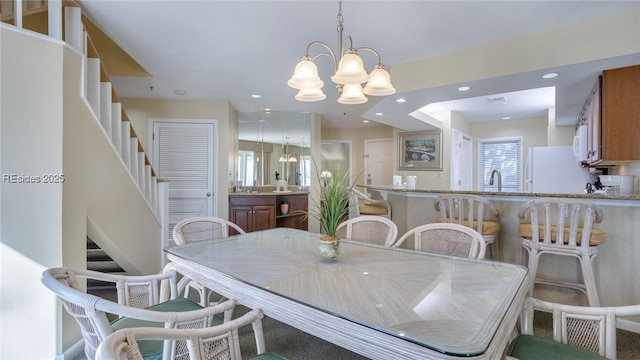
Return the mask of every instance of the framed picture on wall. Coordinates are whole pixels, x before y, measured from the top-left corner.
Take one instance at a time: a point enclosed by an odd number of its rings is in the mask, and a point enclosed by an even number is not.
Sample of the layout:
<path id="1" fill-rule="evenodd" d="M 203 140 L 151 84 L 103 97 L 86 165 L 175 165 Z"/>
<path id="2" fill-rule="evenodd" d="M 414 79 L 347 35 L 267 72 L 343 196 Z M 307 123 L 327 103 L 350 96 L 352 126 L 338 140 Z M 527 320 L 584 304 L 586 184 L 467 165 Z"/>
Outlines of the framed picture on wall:
<path id="1" fill-rule="evenodd" d="M 398 154 L 398 170 L 433 170 L 442 171 L 442 130 L 434 130 L 432 131 L 406 132 L 402 132 L 398 134 L 398 143 L 399 147 Z"/>

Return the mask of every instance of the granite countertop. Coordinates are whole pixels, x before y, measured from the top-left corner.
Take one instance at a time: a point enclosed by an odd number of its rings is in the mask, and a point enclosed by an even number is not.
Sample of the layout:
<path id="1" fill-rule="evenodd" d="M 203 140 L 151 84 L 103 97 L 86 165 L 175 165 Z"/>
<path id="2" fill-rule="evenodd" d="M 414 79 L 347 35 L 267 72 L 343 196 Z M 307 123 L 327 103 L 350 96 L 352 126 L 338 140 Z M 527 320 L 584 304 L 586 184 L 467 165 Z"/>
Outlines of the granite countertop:
<path id="1" fill-rule="evenodd" d="M 369 188 L 375 190 L 392 191 L 396 192 L 415 193 L 443 193 L 483 195 L 504 196 L 515 196 L 538 197 L 553 197 L 568 198 L 591 199 L 629 200 L 640 200 L 640 194 L 619 195 L 603 194 L 560 194 L 538 193 L 512 192 L 500 192 L 478 191 L 443 190 L 418 189 L 396 188 L 389 186 L 365 185 L 357 185 L 360 187 Z"/>
<path id="2" fill-rule="evenodd" d="M 294 191 L 286 192 L 264 191 L 254 191 L 250 192 L 244 191 L 242 192 L 229 192 L 229 196 L 264 196 L 287 195 L 309 194 L 309 192 L 307 191 Z"/>

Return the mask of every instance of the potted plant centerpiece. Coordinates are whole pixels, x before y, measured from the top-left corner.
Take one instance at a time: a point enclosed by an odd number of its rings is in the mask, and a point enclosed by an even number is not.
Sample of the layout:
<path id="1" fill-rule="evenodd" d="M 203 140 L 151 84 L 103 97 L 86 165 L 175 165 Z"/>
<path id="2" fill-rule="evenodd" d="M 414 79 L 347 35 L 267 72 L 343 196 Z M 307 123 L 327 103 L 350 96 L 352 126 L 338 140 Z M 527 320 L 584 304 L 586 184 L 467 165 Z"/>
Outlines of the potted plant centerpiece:
<path id="1" fill-rule="evenodd" d="M 335 171 L 332 172 L 325 170 L 318 174 L 321 186 L 319 199 L 312 199 L 312 205 L 307 212 L 306 216 L 311 216 L 317 219 L 320 223 L 324 234 L 321 238 L 319 247 L 321 256 L 328 258 L 334 258 L 338 256 L 339 250 L 339 239 L 336 235 L 337 229 L 340 223 L 348 219 L 349 211 L 349 202 L 352 190 L 358 177 L 352 183 L 349 172 Z"/>

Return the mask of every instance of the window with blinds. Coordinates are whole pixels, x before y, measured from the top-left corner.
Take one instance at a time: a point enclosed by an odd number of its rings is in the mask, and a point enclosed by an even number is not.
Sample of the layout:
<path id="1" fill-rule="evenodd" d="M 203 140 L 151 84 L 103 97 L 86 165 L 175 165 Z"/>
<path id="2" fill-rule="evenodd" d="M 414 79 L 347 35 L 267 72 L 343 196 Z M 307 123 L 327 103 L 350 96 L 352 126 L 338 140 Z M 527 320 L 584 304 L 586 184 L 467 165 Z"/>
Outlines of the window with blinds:
<path id="1" fill-rule="evenodd" d="M 511 138 L 503 138 L 479 139 L 478 191 L 498 191 L 498 183 L 497 174 L 494 180 L 493 185 L 489 185 L 491 172 L 495 169 L 500 171 L 502 179 L 502 191 L 509 192 L 517 192 L 521 191 L 522 177 L 522 137 L 515 137 Z"/>

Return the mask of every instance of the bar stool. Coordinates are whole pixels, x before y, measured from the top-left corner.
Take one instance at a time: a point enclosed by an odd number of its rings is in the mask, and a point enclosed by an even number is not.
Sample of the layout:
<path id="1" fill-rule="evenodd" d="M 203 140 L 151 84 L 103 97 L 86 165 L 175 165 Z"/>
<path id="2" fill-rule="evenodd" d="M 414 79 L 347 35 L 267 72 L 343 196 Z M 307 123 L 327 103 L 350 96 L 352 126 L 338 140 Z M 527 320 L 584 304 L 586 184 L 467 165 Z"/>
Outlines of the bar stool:
<path id="1" fill-rule="evenodd" d="M 499 219 L 499 212 L 490 201 L 480 196 L 464 194 L 445 194 L 439 196 L 434 203 L 435 209 L 441 214 L 436 220 L 437 222 L 454 223 L 466 226 L 472 228 L 482 235 L 489 250 L 492 258 L 499 256 L 499 247 L 497 239 L 501 226 Z"/>
<path id="2" fill-rule="evenodd" d="M 365 194 L 354 188 L 351 190 L 350 201 L 350 210 L 349 219 L 363 215 L 381 216 L 391 220 L 391 207 L 388 201 L 380 199 L 372 199 Z"/>
<path id="3" fill-rule="evenodd" d="M 599 306 L 599 302 L 592 265 L 593 259 L 597 256 L 600 245 L 604 243 L 604 232 L 592 227 L 594 223 L 600 223 L 603 217 L 601 211 L 591 202 L 576 199 L 538 198 L 527 202 L 520 208 L 519 215 L 521 222 L 518 230 L 521 238 L 523 262 L 524 263 L 525 250 L 528 255 L 528 263 L 530 282 L 529 294 L 533 294 L 535 283 L 545 284 L 579 290 L 587 296 L 589 306 Z M 576 257 L 579 261 L 582 274 L 583 282 L 546 278 L 537 275 L 539 260 L 543 254 L 551 254 Z"/>

